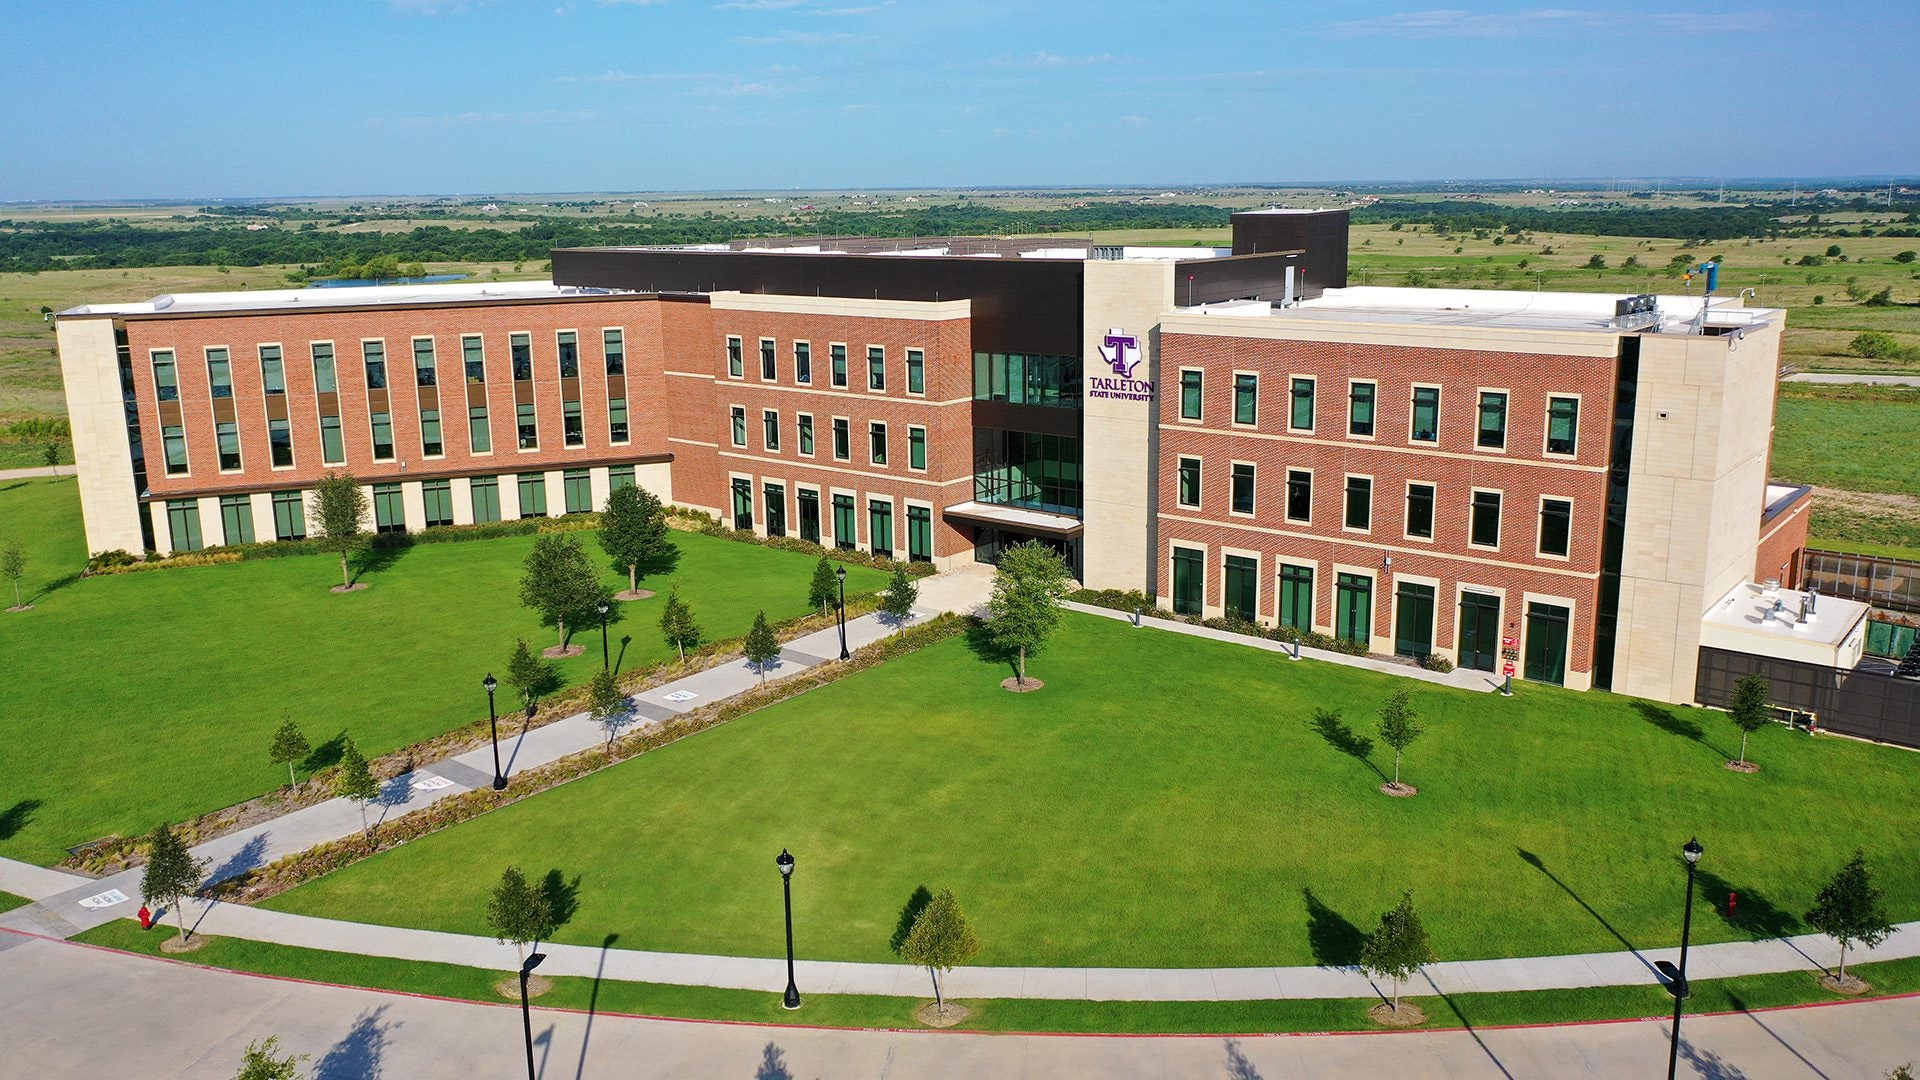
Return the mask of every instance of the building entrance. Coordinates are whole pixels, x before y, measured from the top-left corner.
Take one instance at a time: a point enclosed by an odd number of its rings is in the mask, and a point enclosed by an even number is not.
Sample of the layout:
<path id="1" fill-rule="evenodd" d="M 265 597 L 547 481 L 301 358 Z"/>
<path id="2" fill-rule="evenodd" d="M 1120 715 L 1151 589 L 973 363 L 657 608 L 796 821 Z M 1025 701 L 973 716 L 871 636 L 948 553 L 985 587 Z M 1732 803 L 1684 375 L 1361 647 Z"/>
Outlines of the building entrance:
<path id="1" fill-rule="evenodd" d="M 1460 601 L 1459 667 L 1489 672 L 1494 672 L 1500 643 L 1500 598 L 1488 594 L 1473 592 L 1464 592 Z"/>
<path id="2" fill-rule="evenodd" d="M 1077 540 L 1051 537 L 988 526 L 980 525 L 974 527 L 975 561 L 980 563 L 997 564 L 1001 553 L 1005 548 L 1031 541 L 1042 543 L 1061 556 L 1075 580 L 1080 580 Z"/>

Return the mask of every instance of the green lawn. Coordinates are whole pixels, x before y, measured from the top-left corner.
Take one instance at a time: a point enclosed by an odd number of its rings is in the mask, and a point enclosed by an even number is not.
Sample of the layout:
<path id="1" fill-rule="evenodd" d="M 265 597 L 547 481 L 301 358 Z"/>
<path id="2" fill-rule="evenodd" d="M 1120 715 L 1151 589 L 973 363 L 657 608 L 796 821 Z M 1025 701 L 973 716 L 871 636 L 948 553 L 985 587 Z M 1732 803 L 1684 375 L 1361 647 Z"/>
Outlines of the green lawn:
<path id="1" fill-rule="evenodd" d="M 1850 490 L 1920 496 L 1920 456 L 1909 451 L 1920 444 L 1920 388 L 1821 386 L 1786 384 L 1780 390 L 1772 472 L 1782 479 Z"/>
<path id="2" fill-rule="evenodd" d="M 1002 673 L 956 638 L 346 869 L 270 901 L 283 910 L 484 935 L 486 892 L 506 864 L 578 880 L 576 911 L 556 939 L 595 945 L 614 932 L 620 947 L 773 956 L 783 947 L 774 853 L 793 850 L 797 948 L 804 957 L 887 962 L 900 913 L 918 887 L 954 889 L 979 928 L 982 964 L 1098 966 L 1258 965 L 1353 961 L 1359 936 L 1410 887 L 1442 957 L 1453 959 L 1660 947 L 1677 939 L 1681 843 L 1697 832 L 1706 847 L 1696 941 L 1795 931 L 1820 882 L 1857 844 L 1869 852 L 1900 918 L 1920 915 L 1920 858 L 1901 808 L 1920 798 L 1920 770 L 1906 752 L 1768 728 L 1753 739 L 1757 776 L 1722 769 L 1738 735 L 1721 714 L 1523 684 L 1512 699 L 1421 685 L 1414 696 L 1430 727 L 1404 763 L 1419 797 L 1393 800 L 1377 792 L 1389 753 L 1359 761 L 1312 721 L 1317 707 L 1339 708 L 1357 734 L 1371 733 L 1374 709 L 1397 679 L 1078 615 L 1032 669 L 1047 688 L 1018 698 L 996 688 Z M 1737 890 L 1740 926 L 1715 912 Z"/>
<path id="3" fill-rule="evenodd" d="M 552 633 L 518 602 L 519 568 L 533 537 L 416 545 L 365 577 L 370 590 L 336 596 L 337 559 L 314 555 L 72 580 L 84 561 L 73 481 L 0 484 L 0 543 L 16 537 L 30 553 L 26 585 L 33 611 L 0 615 L 0 668 L 8 675 L 7 705 L 0 713 L 0 854 L 42 863 L 57 861 L 64 848 L 112 833 L 128 835 L 252 797 L 285 780 L 285 770 L 268 762 L 265 744 L 284 714 L 298 720 L 314 745 L 347 733 L 369 754 L 387 752 L 485 715 L 481 676 L 502 670 L 516 634 L 549 645 Z M 683 556 L 673 576 L 648 580 L 660 596 L 620 607 L 625 619 L 612 627 L 614 652 L 629 634 L 623 668 L 667 657 L 656 623 L 667 586 L 677 584 L 712 638 L 742 634 L 762 606 L 773 619 L 803 614 L 812 561 L 806 556 L 682 532 L 674 534 Z M 582 681 L 600 659 L 597 627 L 575 635 L 588 652 L 561 665 L 568 683 Z M 869 591 L 885 584 L 878 570 L 849 567 L 849 592 Z M 624 578 L 606 567 L 607 584 L 624 587 Z M 599 557 L 592 533 L 581 534 L 591 553 Z"/>
<path id="4" fill-rule="evenodd" d="M 29 899 L 0 891 L 0 912 L 24 906 L 32 902 Z"/>

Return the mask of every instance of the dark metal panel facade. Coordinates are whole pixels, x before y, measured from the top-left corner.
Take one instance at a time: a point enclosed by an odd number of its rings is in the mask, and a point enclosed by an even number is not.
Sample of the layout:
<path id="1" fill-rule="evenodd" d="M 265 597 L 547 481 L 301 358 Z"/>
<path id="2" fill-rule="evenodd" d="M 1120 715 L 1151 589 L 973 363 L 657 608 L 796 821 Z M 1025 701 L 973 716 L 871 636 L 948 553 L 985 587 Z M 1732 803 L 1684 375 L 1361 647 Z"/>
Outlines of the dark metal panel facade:
<path id="1" fill-rule="evenodd" d="M 1759 673 L 1769 681 L 1769 699 L 1776 705 L 1813 713 L 1820 729 L 1920 749 L 1920 679 L 1903 678 L 1863 669 L 1849 670 L 1705 647 L 1699 650 L 1695 700 L 1701 704 L 1725 707 L 1731 700 L 1735 684 L 1746 675 Z"/>

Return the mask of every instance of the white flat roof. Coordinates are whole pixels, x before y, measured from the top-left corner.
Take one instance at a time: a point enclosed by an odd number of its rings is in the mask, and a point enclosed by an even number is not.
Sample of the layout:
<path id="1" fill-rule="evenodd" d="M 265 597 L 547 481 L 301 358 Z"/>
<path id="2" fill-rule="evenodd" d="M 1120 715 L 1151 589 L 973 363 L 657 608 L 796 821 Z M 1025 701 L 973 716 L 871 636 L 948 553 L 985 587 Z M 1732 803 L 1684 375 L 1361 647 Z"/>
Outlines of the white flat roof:
<path id="1" fill-rule="evenodd" d="M 1867 614 L 1869 605 L 1855 601 L 1822 595 L 1817 598 L 1814 611 L 1803 624 L 1799 619 L 1800 605 L 1806 593 L 1788 589 L 1769 590 L 1762 584 L 1743 583 L 1732 590 L 1702 616 L 1702 623 L 1762 639 L 1809 642 L 1838 647 Z M 1770 655 L 1767 649 L 1756 642 L 1753 652 Z M 1775 599 L 1782 605 L 1775 618 Z"/>
<path id="2" fill-rule="evenodd" d="M 944 507 L 943 514 L 969 519 L 990 521 L 1018 529 L 1072 535 L 1079 533 L 1083 525 L 1081 519 L 1065 515 L 1019 507 L 969 501 Z"/>
<path id="3" fill-rule="evenodd" d="M 1572 293 L 1533 291 L 1357 286 L 1327 290 L 1320 296 L 1281 308 L 1266 300 L 1245 300 L 1180 308 L 1181 313 L 1298 320 L 1381 322 L 1446 326 L 1565 330 L 1617 334 L 1624 329 L 1615 318 L 1615 303 L 1625 297 L 1625 293 Z M 1778 314 L 1777 309 L 1743 307 L 1736 298 L 1713 298 L 1707 313 L 1708 326 L 1762 326 Z M 1698 319 L 1703 302 L 1701 296 L 1657 296 L 1658 328 L 1679 331 Z M 1635 330 L 1654 325 L 1645 322 L 1632 325 Z"/>
<path id="4" fill-rule="evenodd" d="M 555 285 L 549 281 L 354 286 L 350 287 L 164 294 L 142 302 L 83 305 L 60 312 L 60 317 L 214 313 L 252 311 L 286 311 L 386 305 L 442 304 L 611 294 L 610 290 Z"/>

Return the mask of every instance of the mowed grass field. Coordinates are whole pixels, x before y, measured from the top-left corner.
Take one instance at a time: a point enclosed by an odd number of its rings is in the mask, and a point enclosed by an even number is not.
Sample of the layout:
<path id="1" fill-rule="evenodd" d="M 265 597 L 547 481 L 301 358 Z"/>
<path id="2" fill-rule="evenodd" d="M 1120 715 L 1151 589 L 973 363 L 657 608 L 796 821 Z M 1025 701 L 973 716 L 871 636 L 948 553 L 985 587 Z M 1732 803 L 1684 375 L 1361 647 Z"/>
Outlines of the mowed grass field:
<path id="1" fill-rule="evenodd" d="M 517 635 L 544 646 L 555 637 L 518 598 L 522 563 L 534 537 L 416 545 L 362 578 L 371 588 L 344 596 L 327 591 L 340 579 L 335 556 L 314 555 L 76 579 L 85 562 L 74 482 L 35 480 L 0 485 L 0 544 L 16 539 L 30 555 L 24 588 L 34 610 L 0 615 L 0 667 L 7 675 L 6 704 L 0 711 L 0 855 L 51 864 L 69 847 L 113 833 L 128 835 L 250 798 L 285 782 L 285 769 L 267 761 L 268 736 L 289 715 L 316 746 L 344 733 L 372 757 L 485 716 L 484 674 L 502 673 Z M 672 575 L 648 579 L 659 596 L 618 606 L 611 647 L 626 669 L 667 657 L 657 623 L 668 587 L 678 586 L 710 639 L 743 634 L 763 607 L 771 620 L 803 614 L 813 560 L 806 556 L 676 531 L 681 558 Z M 560 663 L 567 684 L 583 681 L 600 662 L 597 625 L 574 634 L 587 653 Z M 849 565 L 849 593 L 877 590 L 886 580 L 879 571 Z M 606 563 L 590 531 L 578 534 L 596 564 Z M 624 576 L 602 566 L 609 587 L 624 587 Z"/>
<path id="2" fill-rule="evenodd" d="M 1017 697 L 997 688 L 1006 671 L 955 638 L 304 885 L 268 902 L 277 910 L 485 935 L 487 894 L 506 865 L 576 883 L 578 908 L 555 940 L 596 945 L 615 933 L 621 948 L 773 956 L 783 947 L 777 852 L 793 851 L 796 949 L 805 958 L 886 961 L 903 912 L 918 889 L 953 888 L 978 929 L 981 965 L 1159 966 L 1354 963 L 1361 935 L 1410 888 L 1443 959 L 1665 947 L 1678 939 L 1683 842 L 1696 833 L 1705 846 L 1696 942 L 1796 931 L 1820 883 L 1858 846 L 1866 849 L 1898 918 L 1920 916 L 1920 856 L 1901 808 L 1920 798 L 1920 771 L 1903 751 L 1767 728 L 1751 742 L 1757 776 L 1722 768 L 1739 736 L 1722 714 L 1523 684 L 1512 698 L 1413 684 L 1429 732 L 1406 753 L 1404 775 L 1419 797 L 1392 799 L 1378 791 L 1392 752 L 1351 753 L 1397 678 L 1073 614 L 1031 670 L 1046 689 Z M 1718 914 L 1737 890 L 1739 922 Z M 1338 710 L 1338 724 L 1316 723 L 1318 709 Z"/>

